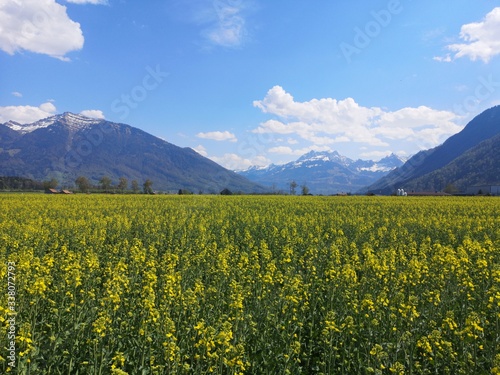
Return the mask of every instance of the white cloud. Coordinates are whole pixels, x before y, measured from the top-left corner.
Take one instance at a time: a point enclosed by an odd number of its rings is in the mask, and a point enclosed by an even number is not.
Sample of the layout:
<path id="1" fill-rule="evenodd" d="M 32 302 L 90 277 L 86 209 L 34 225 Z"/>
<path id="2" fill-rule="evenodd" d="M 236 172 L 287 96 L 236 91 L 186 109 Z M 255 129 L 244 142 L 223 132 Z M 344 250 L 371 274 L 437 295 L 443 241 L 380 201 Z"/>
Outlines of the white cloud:
<path id="1" fill-rule="evenodd" d="M 386 149 L 393 143 L 400 140 L 411 142 L 419 149 L 433 147 L 443 142 L 447 137 L 459 131 L 463 128 L 455 123 L 460 118 L 452 112 L 436 110 L 425 106 L 414 108 L 408 107 L 393 112 L 374 107 L 363 107 L 350 98 L 338 100 L 332 98 L 314 99 L 304 102 L 298 102 L 280 86 L 276 86 L 269 90 L 265 98 L 254 102 L 254 106 L 269 114 L 277 117 L 260 124 L 253 132 L 260 134 L 276 134 L 294 136 L 312 144 L 311 149 L 318 150 L 327 150 L 334 144 L 352 142 L 372 148 L 377 147 L 382 147 Z M 289 146 L 276 144 L 268 152 L 294 155 L 303 150 L 292 150 Z"/>
<path id="2" fill-rule="evenodd" d="M 47 102 L 42 104 L 38 107 L 30 106 L 10 106 L 0 107 L 0 123 L 4 123 L 10 121 L 14 121 L 23 124 L 27 124 L 32 123 L 41 119 L 49 117 L 56 113 L 56 108 L 51 102 Z"/>
<path id="3" fill-rule="evenodd" d="M 385 150 L 387 151 L 375 151 L 365 152 L 360 154 L 360 158 L 368 159 L 373 160 L 379 160 L 385 157 L 390 155 L 393 152 L 389 150 Z"/>
<path id="4" fill-rule="evenodd" d="M 92 118 L 101 119 L 105 119 L 105 117 L 102 111 L 100 110 L 84 110 L 80 112 L 80 115 Z"/>
<path id="5" fill-rule="evenodd" d="M 296 102 L 292 96 L 279 86 L 275 86 L 269 90 L 265 98 L 261 101 L 254 101 L 254 106 L 261 109 L 265 113 L 275 114 L 283 118 L 295 118 L 308 123 L 318 121 L 323 124 L 328 122 L 331 130 L 338 129 L 353 122 L 367 122 L 382 111 L 378 108 L 372 108 L 360 107 L 351 97 L 344 100 L 338 100 L 330 98 L 318 99 L 313 99 L 308 102 Z"/>
<path id="6" fill-rule="evenodd" d="M 217 0 L 206 3 L 210 5 L 210 8 L 204 8 L 198 12 L 196 17 L 199 22 L 210 25 L 202 31 L 202 35 L 213 45 L 228 47 L 239 47 L 244 41 L 248 34 L 246 26 L 245 10 L 249 8 L 250 1 L 226 1 Z"/>
<path id="7" fill-rule="evenodd" d="M 493 56 L 500 54 L 500 24 L 500 7 L 496 7 L 480 22 L 466 24 L 461 27 L 460 37 L 464 43 L 449 44 L 446 48 L 455 53 L 453 57 L 454 59 L 466 57 L 473 61 L 480 59 L 487 63 Z M 436 57 L 435 59 L 439 61 L 449 62 L 453 59 L 448 55 L 443 58 Z"/>
<path id="8" fill-rule="evenodd" d="M 228 47 L 234 47 L 240 45 L 245 33 L 244 24 L 244 20 L 241 18 L 233 18 L 239 21 L 232 21 L 232 24 L 226 25 L 220 24 L 215 28 L 207 31 L 206 36 L 210 41 L 217 45 Z"/>
<path id="9" fill-rule="evenodd" d="M 315 146 L 311 146 L 293 150 L 293 149 L 287 146 L 281 146 L 273 147 L 268 150 L 268 152 L 273 153 L 287 155 L 301 156 L 311 151 L 315 151 L 319 152 L 324 151 L 332 151 L 330 147 L 325 146 L 321 146 L 313 145 Z"/>
<path id="10" fill-rule="evenodd" d="M 395 140 L 400 139 L 416 142 L 421 148 L 428 147 L 433 147 L 441 143 L 451 135 L 461 131 L 463 127 L 458 125 L 454 122 L 460 118 L 452 112 L 435 110 L 425 106 L 421 106 L 417 108 L 406 108 L 393 112 L 384 113 L 377 122 L 377 127 L 373 130 L 377 134 L 382 135 L 386 138 Z"/>
<path id="11" fill-rule="evenodd" d="M 273 153 L 289 155 L 292 155 L 293 153 L 293 149 L 287 146 L 276 146 L 278 147 L 273 147 L 268 150 L 268 152 Z"/>
<path id="12" fill-rule="evenodd" d="M 452 59 L 449 53 L 444 56 L 439 56 L 433 57 L 433 60 L 440 62 L 451 62 L 452 60 Z"/>
<path id="13" fill-rule="evenodd" d="M 0 49 L 11 55 L 22 50 L 48 55 L 65 61 L 69 60 L 65 55 L 72 51 L 79 50 L 83 47 L 84 39 L 79 23 L 72 21 L 66 13 L 66 7 L 59 4 L 54 0 L 17 0 L 0 2 Z"/>
<path id="14" fill-rule="evenodd" d="M 43 112 L 50 113 L 54 113 L 56 112 L 56 108 L 52 102 L 51 101 L 47 101 L 49 102 L 44 103 L 39 106 L 39 109 L 43 111 Z"/>
<path id="15" fill-rule="evenodd" d="M 232 133 L 228 131 L 216 131 L 212 132 L 201 132 L 196 135 L 199 138 L 212 140 L 219 141 L 225 141 L 236 142 L 237 140 L 236 136 Z"/>
<path id="16" fill-rule="evenodd" d="M 199 145 L 196 147 L 192 149 L 201 155 L 205 157 L 209 156 L 208 155 L 207 151 L 205 147 L 201 145 Z"/>
<path id="17" fill-rule="evenodd" d="M 324 151 L 331 151 L 333 150 L 329 147 L 325 146 L 320 146 L 314 145 L 312 146 L 306 147 L 299 149 L 294 150 L 294 155 L 300 156 L 305 154 L 311 151 L 321 152 Z"/>
<path id="18" fill-rule="evenodd" d="M 240 155 L 233 153 L 227 153 L 220 157 L 216 156 L 210 158 L 210 159 L 226 168 L 230 170 L 234 170 L 238 171 L 247 169 L 252 166 L 265 166 L 270 164 L 270 161 L 267 157 L 260 155 L 250 159 L 241 157 Z"/>
<path id="19" fill-rule="evenodd" d="M 261 109 L 265 113 L 276 115 L 285 121 L 270 120 L 261 124 L 254 132 L 259 133 L 295 134 L 306 140 L 322 145 L 348 141 L 365 142 L 374 145 L 381 145 L 383 142 L 373 136 L 367 129 L 371 123 L 383 111 L 378 108 L 361 107 L 351 98 L 340 100 L 330 98 L 316 99 L 306 102 L 296 102 L 292 96 L 278 85 L 269 90 L 265 98 L 260 101 L 254 101 L 254 106 Z"/>
<path id="20" fill-rule="evenodd" d="M 23 96 L 22 93 L 18 92 L 14 91 L 16 92 L 12 92 L 12 95 L 16 97 L 21 98 Z"/>

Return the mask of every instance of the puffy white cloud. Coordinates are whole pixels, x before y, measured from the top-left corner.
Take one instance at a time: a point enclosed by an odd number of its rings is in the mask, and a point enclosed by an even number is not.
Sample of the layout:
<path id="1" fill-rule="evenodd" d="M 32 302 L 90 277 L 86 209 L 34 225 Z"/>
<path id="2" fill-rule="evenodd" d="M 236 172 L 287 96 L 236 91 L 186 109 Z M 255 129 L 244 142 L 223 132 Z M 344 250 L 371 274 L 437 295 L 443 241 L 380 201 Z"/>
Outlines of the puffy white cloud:
<path id="1" fill-rule="evenodd" d="M 313 145 L 315 146 L 306 147 L 298 149 L 293 150 L 293 149 L 287 146 L 281 146 L 273 147 L 268 150 L 268 152 L 273 153 L 287 155 L 301 156 L 311 151 L 332 151 L 330 147 L 325 146 L 321 146 Z"/>
<path id="2" fill-rule="evenodd" d="M 487 63 L 494 56 L 500 54 L 500 40 L 498 36 L 500 35 L 500 7 L 496 7 L 480 22 L 466 24 L 461 27 L 460 37 L 465 43 L 450 44 L 446 48 L 455 53 L 453 57 L 455 58 L 467 57 L 473 61 L 480 59 Z M 434 58 L 439 61 L 449 62 L 453 60 L 450 55 Z"/>
<path id="3" fill-rule="evenodd" d="M 268 91 L 265 98 L 260 101 L 254 101 L 254 106 L 260 109 L 265 113 L 273 114 L 286 119 L 293 118 L 314 125 L 318 128 L 322 128 L 327 125 L 330 132 L 340 129 L 352 123 L 365 123 L 382 112 L 379 108 L 368 108 L 359 106 L 351 97 L 340 101 L 330 98 L 316 99 L 306 102 L 296 102 L 292 96 L 279 86 L 275 86 Z"/>
<path id="4" fill-rule="evenodd" d="M 84 43 L 84 38 L 79 23 L 72 21 L 66 13 L 66 7 L 59 4 L 54 0 L 13 0 L 0 2 L 0 49 L 11 55 L 22 50 L 44 54 L 67 61 L 65 55 L 69 52 L 81 49 Z"/>
<path id="5" fill-rule="evenodd" d="M 305 140 L 322 144 L 329 144 L 348 141 L 365 142 L 375 145 L 381 145 L 383 142 L 376 138 L 366 129 L 376 117 L 382 113 L 382 109 L 362 107 L 351 98 L 340 100 L 330 98 L 316 99 L 306 102 L 296 102 L 292 96 L 278 85 L 269 90 L 265 98 L 260 101 L 254 101 L 254 106 L 260 109 L 265 113 L 276 115 L 288 122 L 270 120 L 261 124 L 254 132 L 261 133 L 296 134 Z"/>
<path id="6" fill-rule="evenodd" d="M 377 108 L 367 108 L 361 107 L 351 98 L 339 101 L 331 98 L 321 99 L 313 99 L 307 102 L 296 102 L 292 96 L 279 86 L 274 86 L 262 101 L 254 101 L 254 105 L 265 113 L 276 115 L 286 121 L 270 120 L 261 124 L 254 132 L 259 133 L 295 134 L 306 140 L 319 144 L 330 144 L 341 141 L 352 140 L 358 140 L 362 141 L 369 140 L 370 135 L 365 133 L 360 127 L 369 124 L 371 120 L 382 111 Z M 337 135 L 338 137 L 327 137 L 323 135 Z M 371 141 L 378 143 L 375 139 Z"/>
<path id="7" fill-rule="evenodd" d="M 273 153 L 289 155 L 292 155 L 293 153 L 293 149 L 287 146 L 276 146 L 278 147 L 273 147 L 268 150 L 268 152 Z"/>
<path id="8" fill-rule="evenodd" d="M 100 110 L 85 110 L 80 112 L 80 115 L 92 118 L 101 119 L 105 119 L 105 117 L 102 111 Z"/>
<path id="9" fill-rule="evenodd" d="M 421 106 L 417 108 L 406 108 L 393 112 L 384 113 L 377 122 L 377 126 L 374 130 L 375 133 L 383 136 L 389 139 L 403 139 L 416 142 L 422 147 L 433 147 L 443 142 L 447 137 L 460 131 L 463 127 L 458 125 L 454 122 L 460 118 L 452 112 L 435 110 L 425 106 Z"/>
<path id="10" fill-rule="evenodd" d="M 32 123 L 41 119 L 49 117 L 56 113 L 56 108 L 51 102 L 47 102 L 42 104 L 38 107 L 30 106 L 10 106 L 0 107 L 0 123 L 4 123 L 9 121 L 13 121 L 17 122 L 21 124 L 27 124 Z"/>
<path id="11" fill-rule="evenodd" d="M 233 153 L 227 153 L 222 156 L 217 156 L 209 157 L 210 159 L 228 169 L 238 171 L 247 169 L 252 166 L 265 166 L 270 164 L 270 160 L 266 157 L 261 155 L 256 156 L 252 158 L 245 158 L 237 154 Z"/>
<path id="12" fill-rule="evenodd" d="M 260 124 L 253 132 L 260 134 L 276 134 L 294 136 L 311 143 L 311 147 L 327 149 L 333 144 L 351 142 L 370 147 L 382 147 L 387 148 L 393 141 L 403 139 L 409 142 L 413 142 L 418 149 L 433 147 L 439 144 L 447 137 L 460 131 L 462 127 L 454 123 L 460 118 L 452 112 L 436 110 L 425 106 L 414 108 L 410 107 L 391 112 L 375 107 L 363 107 L 350 98 L 338 100 L 332 98 L 314 99 L 304 102 L 298 102 L 280 86 L 276 86 L 269 90 L 264 99 L 254 102 L 254 106 L 269 114 L 277 117 Z M 270 148 L 270 152 L 295 155 L 297 151 L 275 141 L 276 147 Z"/>
<path id="13" fill-rule="evenodd" d="M 43 112 L 50 113 L 54 113 L 56 112 L 56 108 L 52 101 L 47 101 L 49 102 L 44 103 L 39 106 L 39 109 L 43 111 Z"/>
<path id="14" fill-rule="evenodd" d="M 281 134 L 292 134 L 305 133 L 310 131 L 310 125 L 304 122 L 296 122 L 284 123 L 280 121 L 271 119 L 267 121 L 260 124 L 261 125 L 252 132 L 262 134 L 270 133 Z"/>
<path id="15" fill-rule="evenodd" d="M 212 132 L 201 132 L 196 135 L 198 138 L 207 139 L 218 141 L 225 141 L 236 142 L 237 140 L 236 136 L 232 133 L 228 131 L 216 131 Z"/>

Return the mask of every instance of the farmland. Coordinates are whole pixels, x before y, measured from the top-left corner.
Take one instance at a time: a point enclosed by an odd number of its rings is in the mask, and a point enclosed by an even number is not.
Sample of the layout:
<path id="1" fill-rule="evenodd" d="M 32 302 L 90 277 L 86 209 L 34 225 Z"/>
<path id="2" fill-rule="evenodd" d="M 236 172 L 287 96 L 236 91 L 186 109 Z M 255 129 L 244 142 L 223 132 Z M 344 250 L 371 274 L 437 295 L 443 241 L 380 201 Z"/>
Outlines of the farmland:
<path id="1" fill-rule="evenodd" d="M 27 374 L 443 374 L 500 374 L 500 281 L 500 200 L 493 198 L 326 197 L 125 196 L 84 195 L 62 196 L 0 194 L 0 277 L 2 287 L 0 309 L 0 371 Z M 8 357 L 12 331 L 15 337 L 15 368 Z M 16 277 L 13 289 L 8 282 L 9 272 Z M 14 315 L 15 325 L 8 322 Z"/>

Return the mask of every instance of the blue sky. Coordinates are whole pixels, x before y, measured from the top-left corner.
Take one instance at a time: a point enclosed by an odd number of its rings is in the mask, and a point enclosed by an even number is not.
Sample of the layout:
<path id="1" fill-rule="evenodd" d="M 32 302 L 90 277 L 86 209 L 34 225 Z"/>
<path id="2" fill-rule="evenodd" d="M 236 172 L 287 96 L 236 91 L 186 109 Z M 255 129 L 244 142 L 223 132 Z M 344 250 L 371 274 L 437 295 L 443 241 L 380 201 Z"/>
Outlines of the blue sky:
<path id="1" fill-rule="evenodd" d="M 311 150 L 337 150 L 348 157 L 377 160 L 393 152 L 404 157 L 437 145 L 461 129 L 477 113 L 500 102 L 500 1 L 322 0 L 317 2 L 274 0 L 146 0 L 0 0 L 0 122 L 11 120 L 24 123 L 67 111 L 130 124 L 180 146 L 190 147 L 230 169 L 243 169 L 253 165 L 288 162 Z"/>

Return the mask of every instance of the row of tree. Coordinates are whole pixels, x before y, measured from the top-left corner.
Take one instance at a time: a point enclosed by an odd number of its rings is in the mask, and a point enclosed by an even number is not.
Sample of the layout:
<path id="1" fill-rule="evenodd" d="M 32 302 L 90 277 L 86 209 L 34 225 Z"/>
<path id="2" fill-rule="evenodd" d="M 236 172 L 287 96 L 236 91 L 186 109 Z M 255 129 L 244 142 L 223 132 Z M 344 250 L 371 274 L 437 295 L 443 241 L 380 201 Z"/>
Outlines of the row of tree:
<path id="1" fill-rule="evenodd" d="M 0 176 L 0 190 L 7 191 L 38 191 L 46 188 L 46 182 L 42 182 L 26 178 L 19 177 L 5 176 Z"/>
<path id="2" fill-rule="evenodd" d="M 99 180 L 99 184 L 97 188 L 105 192 L 110 192 L 118 190 L 119 192 L 123 192 L 128 191 L 129 183 L 128 179 L 124 177 L 121 177 L 117 185 L 113 187 L 112 180 L 108 176 L 104 176 Z M 77 187 L 82 193 L 86 193 L 96 188 L 95 186 L 93 186 L 89 179 L 84 176 L 80 176 L 74 181 Z M 153 182 L 148 178 L 142 185 L 142 189 L 143 193 L 148 194 L 153 194 L 153 190 L 152 188 Z M 133 193 L 137 193 L 141 190 L 137 180 L 131 180 L 130 187 Z"/>
<path id="3" fill-rule="evenodd" d="M 97 185 L 93 185 L 91 181 L 85 176 L 79 176 L 75 181 L 76 188 L 83 193 L 87 193 L 93 191 L 98 191 L 110 193 L 114 192 L 118 192 L 122 193 L 129 192 L 137 193 L 142 192 L 146 194 L 153 194 L 153 182 L 149 179 L 145 180 L 141 186 L 137 180 L 129 181 L 126 177 L 121 177 L 116 185 L 113 185 L 112 179 L 107 176 L 102 177 L 99 181 Z M 18 177 L 0 177 L 0 190 L 37 191 L 41 190 L 56 189 L 59 185 L 58 180 L 54 178 L 43 181 L 37 181 L 30 179 Z M 298 184 L 294 181 L 289 182 L 289 194 L 296 196 Z M 309 189 L 305 183 L 300 186 L 302 195 L 309 195 Z M 179 189 L 178 194 L 182 195 L 193 194 L 190 190 L 184 189 Z M 222 190 L 219 194 L 224 195 L 232 195 L 233 193 L 227 188 Z M 198 194 L 204 194 L 201 190 Z M 285 191 L 280 194 L 286 194 Z M 280 192 L 276 192 L 274 187 L 275 194 Z M 70 188 L 68 185 L 66 188 Z M 241 194 L 239 191 L 237 194 Z"/>

